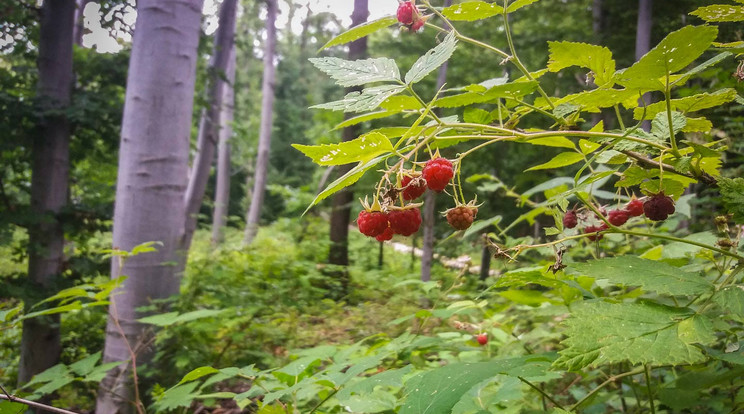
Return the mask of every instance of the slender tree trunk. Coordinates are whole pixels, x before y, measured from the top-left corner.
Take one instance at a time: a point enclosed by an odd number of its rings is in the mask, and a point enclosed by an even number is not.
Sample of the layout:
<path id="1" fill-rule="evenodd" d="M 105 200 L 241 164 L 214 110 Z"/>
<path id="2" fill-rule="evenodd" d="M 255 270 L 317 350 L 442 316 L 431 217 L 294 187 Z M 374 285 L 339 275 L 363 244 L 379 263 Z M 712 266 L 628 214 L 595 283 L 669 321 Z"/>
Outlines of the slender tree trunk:
<path id="1" fill-rule="evenodd" d="M 269 162 L 271 135 L 273 123 L 273 111 L 275 80 L 275 70 L 274 59 L 276 51 L 276 29 L 275 24 L 278 6 L 276 0 L 266 0 L 267 8 L 266 29 L 267 35 L 264 53 L 264 68 L 262 86 L 262 100 L 261 119 L 258 148 L 253 186 L 252 198 L 247 216 L 244 243 L 249 245 L 256 236 L 264 200 Z"/>
<path id="2" fill-rule="evenodd" d="M 433 252 L 435 239 L 434 234 L 436 199 L 436 194 L 430 190 L 427 190 L 424 201 L 424 211 L 422 216 L 423 226 L 423 239 L 421 265 L 421 281 L 429 281 L 431 278 L 431 272 L 433 261 Z M 436 89 L 439 90 L 446 82 L 448 62 L 445 62 L 439 69 Z M 448 7 L 452 4 L 452 0 L 445 0 L 442 7 Z"/>
<path id="3" fill-rule="evenodd" d="M 332 209 L 330 223 L 330 245 L 328 262 L 333 265 L 342 266 L 343 270 L 334 271 L 334 276 L 338 278 L 342 287 L 342 296 L 347 293 L 350 280 L 346 267 L 349 263 L 348 248 L 348 236 L 351 219 L 351 208 L 353 201 L 353 190 L 348 187 L 334 194 L 332 202 Z M 354 0 L 354 9 L 352 15 L 352 27 L 362 24 L 367 21 L 369 15 L 368 0 Z M 348 60 L 356 60 L 364 58 L 367 53 L 367 38 L 363 37 L 351 43 L 349 47 Z M 342 140 L 347 141 L 355 139 L 359 134 L 359 126 L 355 125 L 343 129 Z M 343 165 L 338 168 L 338 175 L 343 176 L 351 169 L 353 165 Z M 361 88 L 347 88 L 347 93 Z"/>
<path id="4" fill-rule="evenodd" d="M 96 412 L 104 414 L 131 413 L 138 394 L 132 383 L 132 355 L 137 356 L 136 363 L 146 362 L 152 351 L 145 325 L 136 320 L 142 316 L 136 309 L 177 293 L 180 282 L 173 263 L 178 261 L 177 253 L 179 240 L 184 231 L 185 206 L 183 201 L 187 184 L 189 153 L 189 140 L 192 118 L 195 76 L 202 10 L 202 0 L 140 0 L 130 61 L 122 126 L 113 232 L 113 247 L 127 251 L 144 242 L 157 241 L 162 243 L 156 252 L 129 257 L 123 264 L 117 257 L 112 260 L 112 279 L 126 274 L 127 279 L 111 297 L 103 362 L 122 361 L 121 365 L 109 371 L 99 388 Z"/>
<path id="5" fill-rule="evenodd" d="M 73 34 L 73 40 L 75 45 L 82 46 L 82 40 L 84 32 L 84 13 L 85 7 L 93 0 L 77 0 L 76 3 L 75 22 Z"/>
<path id="6" fill-rule="evenodd" d="M 180 271 L 185 268 L 186 259 L 197 224 L 197 217 L 202 204 L 220 135 L 220 116 L 223 111 L 222 104 L 225 86 L 225 77 L 234 43 L 236 20 L 237 0 L 223 0 L 220 10 L 218 28 L 215 34 L 215 42 L 209 70 L 210 74 L 207 91 L 209 107 L 203 111 L 200 121 L 197 149 L 184 200 L 186 208 L 185 221 L 185 231 L 181 240 L 179 248 L 183 254 Z"/>
<path id="7" fill-rule="evenodd" d="M 224 229 L 227 220 L 230 192 L 230 148 L 229 141 L 232 135 L 232 124 L 234 116 L 234 92 L 235 70 L 235 61 L 236 57 L 234 43 L 230 55 L 230 59 L 226 76 L 227 82 L 224 86 L 223 109 L 220 115 L 220 127 L 217 160 L 215 197 L 212 230 L 212 241 L 213 245 L 220 244 L 224 239 Z"/>
<path id="8" fill-rule="evenodd" d="M 64 231 L 58 215 L 67 204 L 69 187 L 69 159 L 70 125 L 64 111 L 70 102 L 73 78 L 73 32 L 75 9 L 75 0 L 44 1 L 41 12 L 38 69 L 37 97 L 42 113 L 39 118 L 38 133 L 34 140 L 31 191 L 31 210 L 36 220 L 29 226 L 28 275 L 30 282 L 43 297 L 48 295 L 54 287 L 55 280 L 62 271 L 63 261 Z M 23 322 L 20 363 L 18 380 L 20 385 L 28 382 L 32 377 L 57 363 L 61 352 L 60 337 L 60 319 L 58 315 L 30 319 Z M 27 309 L 34 303 L 26 303 Z"/>
<path id="9" fill-rule="evenodd" d="M 637 61 L 651 50 L 652 10 L 653 0 L 639 0 L 636 40 L 635 55 Z M 639 101 L 639 105 L 650 105 L 654 99 L 650 93 L 646 93 Z M 642 124 L 642 128 L 646 131 L 650 131 L 651 127 L 651 121 L 644 121 Z"/>

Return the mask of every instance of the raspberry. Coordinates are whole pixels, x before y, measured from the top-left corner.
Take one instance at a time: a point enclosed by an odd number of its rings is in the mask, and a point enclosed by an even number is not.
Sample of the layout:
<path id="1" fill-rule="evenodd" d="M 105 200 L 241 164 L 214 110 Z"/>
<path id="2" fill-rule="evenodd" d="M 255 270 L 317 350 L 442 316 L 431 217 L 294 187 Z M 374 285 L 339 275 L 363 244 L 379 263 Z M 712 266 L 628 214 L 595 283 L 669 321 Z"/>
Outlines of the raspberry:
<path id="1" fill-rule="evenodd" d="M 415 6 L 412 1 L 401 1 L 399 5 L 397 12 L 397 18 L 400 23 L 407 26 L 414 24 L 417 16 L 418 12 Z"/>
<path id="2" fill-rule="evenodd" d="M 632 217 L 636 217 L 640 216 L 644 214 L 644 204 L 641 200 L 637 199 L 633 199 L 626 205 L 625 210 L 628 214 L 628 215 Z"/>
<path id="3" fill-rule="evenodd" d="M 563 218 L 563 224 L 565 228 L 567 228 L 572 229 L 576 227 L 578 223 L 576 212 L 572 210 L 568 211 L 567 211 Z"/>
<path id="4" fill-rule="evenodd" d="M 613 210 L 609 212 L 608 220 L 612 225 L 616 226 L 620 226 L 626 223 L 629 217 L 628 211 L 622 210 Z"/>
<path id="5" fill-rule="evenodd" d="M 363 210 L 359 214 L 357 222 L 360 232 L 365 235 L 371 237 L 375 237 L 383 233 L 389 227 L 388 220 L 388 214 L 378 211 L 372 211 Z"/>
<path id="6" fill-rule="evenodd" d="M 644 203 L 643 206 L 644 213 L 650 220 L 657 221 L 662 221 L 675 212 L 674 201 L 669 197 L 661 193 L 649 197 Z"/>
<path id="7" fill-rule="evenodd" d="M 427 183 L 428 188 L 437 192 L 442 192 L 454 175 L 452 163 L 447 159 L 439 157 L 428 161 L 423 169 L 422 174 Z"/>
<path id="8" fill-rule="evenodd" d="M 420 211 L 418 208 L 410 208 L 412 209 L 398 210 L 394 210 L 390 212 L 388 216 L 390 224 L 390 227 L 395 234 L 399 234 L 405 236 L 409 236 L 417 232 L 422 221 Z"/>
<path id="9" fill-rule="evenodd" d="M 391 240 L 394 234 L 394 232 L 392 228 L 391 227 L 387 227 L 384 232 L 374 238 L 377 238 L 375 239 L 381 242 Z"/>
<path id="10" fill-rule="evenodd" d="M 424 25 L 426 21 L 427 20 L 421 19 L 417 19 L 410 27 L 410 31 L 412 32 L 416 32 L 420 30 Z"/>
<path id="11" fill-rule="evenodd" d="M 488 342 L 488 337 L 486 333 L 480 333 L 482 334 L 478 334 L 476 337 L 477 342 L 481 345 L 486 345 Z"/>
<path id="12" fill-rule="evenodd" d="M 446 216 L 448 222 L 454 229 L 459 230 L 465 230 L 471 226 L 477 213 L 477 208 L 472 207 L 468 206 L 460 206 L 451 209 L 447 211 Z"/>
<path id="13" fill-rule="evenodd" d="M 602 225 L 596 226 L 588 226 L 584 229 L 584 233 L 586 234 L 595 233 L 589 236 L 588 235 L 588 239 L 592 241 L 597 241 L 602 239 L 603 235 L 598 233 L 600 232 L 608 229 L 607 225 L 604 223 L 600 224 Z"/>
<path id="14" fill-rule="evenodd" d="M 420 179 L 417 179 L 408 175 L 402 177 L 401 183 L 402 187 L 402 195 L 405 200 L 414 200 L 421 196 L 426 190 L 426 185 L 424 181 Z"/>

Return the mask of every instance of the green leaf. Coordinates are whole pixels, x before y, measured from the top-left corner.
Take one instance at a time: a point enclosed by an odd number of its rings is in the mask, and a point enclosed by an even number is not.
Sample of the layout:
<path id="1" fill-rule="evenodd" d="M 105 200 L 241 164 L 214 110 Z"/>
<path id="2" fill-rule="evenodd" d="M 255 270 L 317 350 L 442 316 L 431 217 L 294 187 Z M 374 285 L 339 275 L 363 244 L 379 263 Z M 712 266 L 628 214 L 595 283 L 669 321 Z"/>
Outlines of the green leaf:
<path id="1" fill-rule="evenodd" d="M 465 109 L 463 114 L 463 118 L 464 122 L 468 123 L 485 124 L 485 125 L 489 124 L 493 121 L 493 117 L 490 112 L 479 108 L 474 108 L 470 107 Z"/>
<path id="2" fill-rule="evenodd" d="M 70 370 L 79 376 L 83 377 L 89 374 L 93 370 L 101 356 L 101 351 L 91 355 L 70 365 L 69 368 Z"/>
<path id="3" fill-rule="evenodd" d="M 374 110 L 384 101 L 390 97 L 404 90 L 405 86 L 395 85 L 382 85 L 373 87 L 366 88 L 360 92 L 356 91 L 348 94 L 342 100 L 311 106 L 310 109 L 327 109 L 336 111 L 353 112 L 362 112 Z"/>
<path id="4" fill-rule="evenodd" d="M 380 19 L 356 26 L 332 39 L 323 46 L 321 47 L 319 51 L 335 46 L 351 42 L 366 36 L 379 30 L 390 26 L 397 23 L 397 18 L 393 16 L 389 16 Z"/>
<path id="5" fill-rule="evenodd" d="M 689 14 L 694 15 L 708 22 L 735 22 L 744 21 L 744 6 L 722 5 L 711 5 L 709 6 L 701 7 Z"/>
<path id="6" fill-rule="evenodd" d="M 665 111 L 660 113 L 657 113 L 652 122 L 651 129 L 651 133 L 656 136 L 665 140 L 670 136 L 669 120 L 668 115 Z M 687 123 L 687 118 L 682 114 L 676 111 L 671 113 L 673 130 L 675 135 L 683 129 Z"/>
<path id="7" fill-rule="evenodd" d="M 553 137 L 547 137 L 527 140 L 523 141 L 532 145 L 565 148 L 576 150 L 575 144 L 569 139 L 565 137 L 559 136 Z"/>
<path id="8" fill-rule="evenodd" d="M 618 363 L 627 361 L 634 364 L 675 365 L 700 363 L 708 359 L 695 344 L 700 343 L 704 345 L 713 337 L 712 324 L 705 318 L 683 324 L 682 322 L 696 315 L 688 309 L 675 308 L 651 303 L 609 303 L 601 301 L 586 301 L 575 306 L 570 317 L 565 322 L 567 339 L 562 342 L 566 349 L 560 352 L 560 357 L 553 365 L 574 371 L 589 366 L 595 367 L 605 364 Z"/>
<path id="9" fill-rule="evenodd" d="M 292 144 L 293 147 L 312 159 L 314 163 L 324 166 L 341 165 L 357 162 L 363 162 L 371 159 L 377 156 L 391 152 L 393 147 L 389 139 L 383 134 L 375 132 L 362 135 L 354 140 L 333 144 L 325 144 L 314 146 L 309 146 L 296 144 Z"/>
<path id="10" fill-rule="evenodd" d="M 717 180 L 723 203 L 729 213 L 733 213 L 733 219 L 736 224 L 744 224 L 744 178 L 738 178 L 732 179 L 721 177 Z"/>
<path id="11" fill-rule="evenodd" d="M 430 50 L 423 56 L 420 57 L 406 74 L 405 81 L 408 85 L 419 82 L 427 75 L 436 69 L 449 59 L 456 48 L 457 40 L 454 33 L 449 33 L 441 43 Z"/>
<path id="12" fill-rule="evenodd" d="M 170 312 L 138 319 L 138 322 L 150 324 L 162 327 L 168 326 L 180 323 L 187 322 L 203 318 L 216 316 L 225 312 L 227 310 L 217 310 L 204 309 L 188 312 L 180 315 L 176 312 Z"/>
<path id="13" fill-rule="evenodd" d="M 549 42 L 550 58 L 548 62 L 548 70 L 556 72 L 568 67 L 577 66 L 590 69 L 594 73 L 595 83 L 600 86 L 610 83 L 615 73 L 616 66 L 611 52 L 608 48 L 584 43 L 570 42 Z"/>
<path id="14" fill-rule="evenodd" d="M 740 285 L 727 287 L 716 293 L 713 298 L 715 303 L 717 304 L 727 311 L 732 313 L 740 317 L 744 317 L 744 286 Z"/>
<path id="15" fill-rule="evenodd" d="M 393 154 L 387 154 L 375 158 L 366 162 L 361 162 L 347 173 L 330 184 L 320 193 L 316 197 L 311 204 L 305 211 L 305 213 L 313 206 L 334 193 L 355 183 L 369 170 L 385 159 Z"/>
<path id="16" fill-rule="evenodd" d="M 536 2 L 540 0 L 516 0 L 508 5 L 507 9 L 507 13 L 511 13 L 521 8 Z"/>
<path id="17" fill-rule="evenodd" d="M 400 387 L 403 385 L 402 380 L 404 376 L 410 373 L 413 369 L 412 365 L 408 365 L 399 369 L 391 369 L 364 379 L 345 387 L 337 394 L 337 398 L 343 402 L 345 400 L 349 398 L 353 395 L 365 395 L 373 393 L 377 386 Z"/>
<path id="18" fill-rule="evenodd" d="M 400 82 L 400 76 L 399 70 L 394 60 L 389 58 L 379 58 L 350 61 L 334 57 L 324 57 L 320 58 L 311 58 L 308 60 L 319 69 L 335 80 L 338 85 L 347 87 L 363 85 L 368 83 L 379 82 Z"/>
<path id="19" fill-rule="evenodd" d="M 608 280 L 612 283 L 625 286 L 638 286 L 647 291 L 654 291 L 660 294 L 677 295 L 695 295 L 712 292 L 714 286 L 699 274 L 686 272 L 678 268 L 662 262 L 644 259 L 638 257 L 626 255 L 617 257 L 594 260 L 584 263 L 573 263 L 567 271 L 579 273 L 600 280 Z"/>
<path id="20" fill-rule="evenodd" d="M 584 156 L 580 153 L 572 152 L 565 152 L 559 154 L 549 161 L 549 162 L 529 168 L 526 171 L 560 168 L 566 166 L 571 165 L 584 160 Z"/>
<path id="21" fill-rule="evenodd" d="M 692 112 L 715 107 L 731 102 L 736 98 L 737 94 L 736 90 L 728 88 L 711 93 L 704 93 L 677 99 L 672 99 L 670 103 L 673 111 L 678 111 L 684 113 Z M 667 111 L 666 102 L 662 101 L 646 106 L 645 119 L 652 119 L 658 114 Z M 644 116 L 644 112 L 642 107 L 637 107 L 634 111 L 634 119 L 639 120 Z"/>
<path id="22" fill-rule="evenodd" d="M 706 133 L 711 131 L 713 127 L 712 122 L 707 119 L 703 117 L 695 118 L 689 118 L 688 116 L 687 121 L 685 126 L 682 130 L 682 132 L 702 132 Z"/>
<path id="23" fill-rule="evenodd" d="M 184 376 L 179 382 L 176 386 L 180 385 L 187 382 L 193 381 L 205 376 L 220 372 L 220 371 L 210 366 L 202 366 L 191 371 Z"/>
<path id="24" fill-rule="evenodd" d="M 579 147 L 582 153 L 582 154 L 586 155 L 591 153 L 600 148 L 602 144 L 600 144 L 590 141 L 584 139 L 580 139 L 579 142 Z"/>
<path id="25" fill-rule="evenodd" d="M 715 39 L 718 32 L 717 28 L 710 26 L 687 26 L 679 30 L 671 33 L 654 48 L 631 67 L 616 75 L 617 82 L 629 89 L 654 90 L 665 90 L 665 84 L 660 79 L 685 68 L 704 53 Z"/>
<path id="26" fill-rule="evenodd" d="M 638 97 L 637 91 L 625 89 L 595 89 L 575 94 L 568 95 L 556 101 L 556 104 L 570 103 L 581 107 L 590 112 L 599 112 L 601 108 L 608 108 L 618 104 L 622 104 L 627 107 L 636 106 Z M 539 100 L 539 102 L 544 102 L 544 100 Z"/>
<path id="27" fill-rule="evenodd" d="M 443 9 L 442 14 L 448 19 L 452 21 L 474 21 L 489 18 L 503 13 L 503 7 L 494 3 L 487 3 L 483 1 L 471 1 L 450 6 Z"/>
<path id="28" fill-rule="evenodd" d="M 434 103 L 435 107 L 448 108 L 460 107 L 478 103 L 483 103 L 495 100 L 501 98 L 519 98 L 534 92 L 537 88 L 539 84 L 535 81 L 528 81 L 526 82 L 515 82 L 504 84 L 494 86 L 484 91 L 472 91 L 456 95 L 448 96 L 437 99 Z"/>
<path id="29" fill-rule="evenodd" d="M 718 63 L 732 55 L 732 52 L 722 52 L 717 55 L 713 57 L 684 73 L 684 74 L 672 76 L 671 81 L 671 85 L 677 85 L 684 84 L 689 78 Z M 714 44 L 715 47 L 715 41 Z"/>
<path id="30" fill-rule="evenodd" d="M 372 120 L 385 118 L 400 113 L 396 111 L 389 111 L 385 110 L 361 115 L 348 119 L 336 125 L 333 129 L 338 130 L 343 129 L 347 127 Z"/>

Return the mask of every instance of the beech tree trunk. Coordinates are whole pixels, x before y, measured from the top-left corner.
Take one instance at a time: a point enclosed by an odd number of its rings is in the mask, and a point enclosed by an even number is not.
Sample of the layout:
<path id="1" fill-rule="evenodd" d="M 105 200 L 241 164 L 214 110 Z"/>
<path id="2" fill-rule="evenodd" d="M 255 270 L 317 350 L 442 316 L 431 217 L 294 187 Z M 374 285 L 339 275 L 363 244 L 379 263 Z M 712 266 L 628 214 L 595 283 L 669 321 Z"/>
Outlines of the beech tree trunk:
<path id="1" fill-rule="evenodd" d="M 275 72 L 274 59 L 276 51 L 276 29 L 275 24 L 278 5 L 276 0 L 266 0 L 267 9 L 266 28 L 266 41 L 264 51 L 264 68 L 262 86 L 262 98 L 261 119 L 259 135 L 259 140 L 251 201 L 247 216 L 244 243 L 249 245 L 256 236 L 264 200 L 269 162 L 270 147 L 273 122 L 273 111 L 275 80 Z"/>
<path id="2" fill-rule="evenodd" d="M 215 246 L 224 240 L 224 229 L 227 220 L 230 192 L 230 167 L 231 163 L 230 156 L 230 146 L 229 141 L 233 133 L 232 124 L 234 117 L 234 101 L 235 63 L 236 56 L 234 42 L 231 48 L 226 78 L 227 82 L 223 89 L 223 106 L 220 115 L 220 125 L 216 174 L 216 185 L 213 216 L 212 233 L 212 242 Z"/>
<path id="3" fill-rule="evenodd" d="M 36 220 L 29 226 L 28 275 L 31 284 L 42 297 L 51 296 L 55 280 L 62 271 L 63 261 L 64 231 L 58 215 L 67 204 L 69 188 L 69 159 L 70 125 L 64 111 L 70 103 L 73 78 L 73 31 L 75 11 L 75 0 L 44 1 L 41 12 L 38 69 L 37 99 L 42 112 L 39 116 L 38 131 L 34 140 L 31 191 L 31 210 Z M 56 315 L 25 320 L 23 324 L 18 382 L 24 384 L 37 374 L 58 363 L 61 350 L 60 339 L 60 317 Z M 27 309 L 34 303 L 26 303 Z"/>
<path id="4" fill-rule="evenodd" d="M 177 253 L 180 237 L 184 231 L 185 206 L 183 201 L 187 183 L 189 152 L 189 138 L 191 127 L 196 67 L 202 9 L 202 0 L 140 0 L 129 67 L 122 127 L 113 229 L 113 247 L 128 251 L 139 244 L 150 241 L 160 241 L 157 252 L 140 254 L 129 258 L 123 263 L 116 257 L 112 259 L 112 279 L 125 274 L 128 278 L 111 297 L 103 362 L 122 361 L 121 365 L 109 371 L 99 388 L 96 412 L 104 414 L 132 413 L 136 394 L 132 382 L 132 350 L 137 358 L 136 363 L 146 362 L 151 352 L 146 326 L 136 321 L 143 316 L 135 309 L 151 304 L 154 299 L 166 298 L 178 292 L 180 282 L 173 263 L 178 261 Z"/>
<path id="5" fill-rule="evenodd" d="M 84 13 L 85 7 L 93 0 L 77 0 L 76 3 L 75 22 L 73 34 L 73 40 L 75 45 L 82 46 L 82 39 L 84 32 Z"/>
<path id="6" fill-rule="evenodd" d="M 652 10 L 653 0 L 639 0 L 637 28 L 636 38 L 635 55 L 636 61 L 641 60 L 639 59 L 651 50 Z M 639 101 L 639 105 L 650 105 L 654 99 L 650 93 L 646 93 Z M 651 127 L 651 121 L 644 121 L 642 124 L 642 128 L 646 131 L 650 131 Z"/>
<path id="7" fill-rule="evenodd" d="M 197 152 L 194 159 L 184 200 L 186 208 L 185 221 L 185 231 L 181 240 L 179 248 L 182 253 L 181 272 L 185 267 L 186 259 L 197 224 L 197 217 L 202 204 L 220 135 L 220 118 L 225 86 L 225 78 L 231 53 L 234 43 L 236 20 L 237 0 L 223 0 L 219 15 L 218 28 L 215 34 L 214 48 L 209 67 L 210 78 L 208 84 L 207 91 L 209 106 L 202 112 L 197 143 Z"/>
<path id="8" fill-rule="evenodd" d="M 332 202 L 332 209 L 330 221 L 330 244 L 328 263 L 344 267 L 334 272 L 334 276 L 339 279 L 341 286 L 341 297 L 347 293 L 349 281 L 349 275 L 345 267 L 349 266 L 348 247 L 348 240 L 349 226 L 351 222 L 351 209 L 353 201 L 353 189 L 349 187 L 335 193 Z M 352 13 L 352 28 L 366 22 L 369 15 L 368 0 L 354 0 L 354 9 Z M 367 56 L 367 38 L 363 37 L 349 44 L 348 60 L 358 60 Z M 342 141 L 348 141 L 355 139 L 359 134 L 359 125 L 344 128 L 342 135 Z M 343 176 L 354 166 L 344 165 L 338 168 L 338 175 Z M 346 93 L 361 90 L 361 88 L 347 88 Z M 347 113 L 346 119 L 350 118 Z"/>

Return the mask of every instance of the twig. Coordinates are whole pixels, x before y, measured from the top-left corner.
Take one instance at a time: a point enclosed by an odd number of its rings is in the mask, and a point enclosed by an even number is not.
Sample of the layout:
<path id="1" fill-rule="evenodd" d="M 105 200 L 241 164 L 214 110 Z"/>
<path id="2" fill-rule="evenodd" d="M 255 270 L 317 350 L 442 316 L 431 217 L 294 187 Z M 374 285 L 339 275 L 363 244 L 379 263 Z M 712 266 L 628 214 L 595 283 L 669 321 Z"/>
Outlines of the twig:
<path id="1" fill-rule="evenodd" d="M 554 404 L 554 406 L 560 409 L 565 411 L 565 409 L 554 399 L 548 394 L 544 391 L 524 378 L 520 376 L 516 377 L 521 381 L 540 393 L 543 397 L 548 399 L 548 400 Z"/>
<path id="2" fill-rule="evenodd" d="M 645 371 L 645 368 L 642 368 L 631 371 L 625 373 L 612 376 L 589 392 L 589 393 L 571 407 L 568 411 L 575 411 L 584 403 L 590 398 L 607 385 L 625 377 L 634 375 L 642 373 Z"/>
<path id="3" fill-rule="evenodd" d="M 0 394 L 0 400 L 7 400 L 11 402 L 15 402 L 19 403 L 35 408 L 50 412 L 62 414 L 79 414 L 72 411 L 67 410 L 58 408 L 40 403 L 36 402 L 13 396 L 7 393 L 4 388 L 1 387 L 4 394 Z"/>

